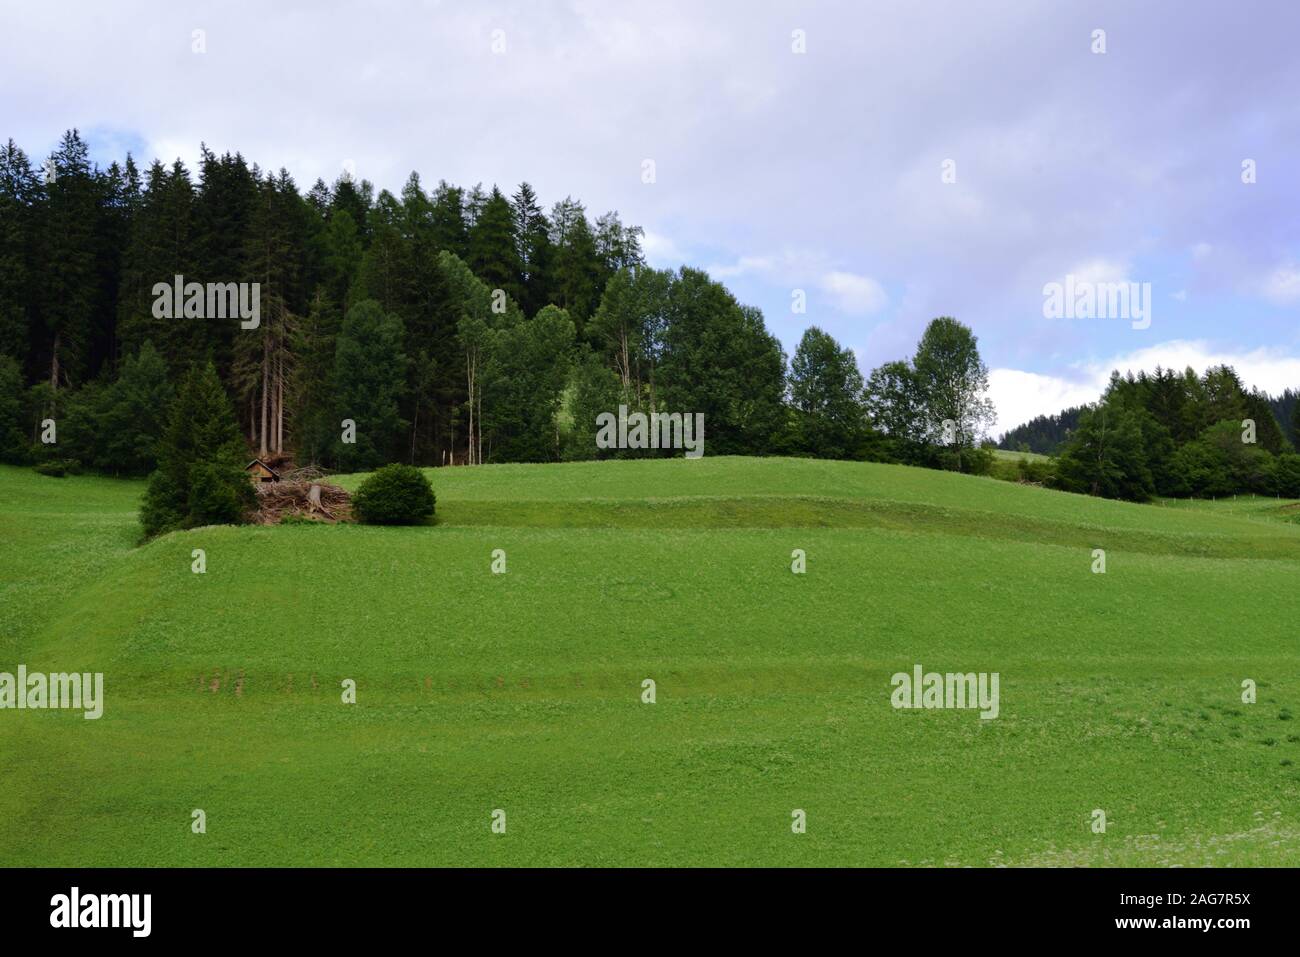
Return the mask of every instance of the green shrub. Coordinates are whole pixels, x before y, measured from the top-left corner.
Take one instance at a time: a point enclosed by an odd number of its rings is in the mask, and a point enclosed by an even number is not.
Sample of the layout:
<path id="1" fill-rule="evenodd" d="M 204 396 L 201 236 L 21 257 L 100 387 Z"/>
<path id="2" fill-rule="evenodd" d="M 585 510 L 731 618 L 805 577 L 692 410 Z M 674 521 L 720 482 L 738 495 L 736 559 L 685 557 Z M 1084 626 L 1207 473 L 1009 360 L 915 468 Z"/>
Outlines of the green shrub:
<path id="1" fill-rule="evenodd" d="M 238 524 L 244 520 L 245 513 L 256 506 L 256 497 L 246 474 L 238 467 L 219 461 L 199 461 L 191 469 L 189 487 L 189 523 L 191 527 L 219 524 Z"/>
<path id="2" fill-rule="evenodd" d="M 435 495 L 428 481 L 420 470 L 409 465 L 392 464 L 380 468 L 364 481 L 352 499 L 353 511 L 359 520 L 368 524 L 399 525 L 418 524 L 435 512 Z"/>
<path id="3" fill-rule="evenodd" d="M 61 478 L 71 474 L 77 474 L 80 470 L 77 462 L 64 459 L 48 459 L 37 464 L 34 468 L 36 472 L 42 475 Z"/>
<path id="4" fill-rule="evenodd" d="M 1051 461 L 1032 460 L 1023 457 L 1017 461 L 1016 465 L 1019 481 L 1036 484 L 1046 484 L 1052 479 L 1054 470 Z"/>

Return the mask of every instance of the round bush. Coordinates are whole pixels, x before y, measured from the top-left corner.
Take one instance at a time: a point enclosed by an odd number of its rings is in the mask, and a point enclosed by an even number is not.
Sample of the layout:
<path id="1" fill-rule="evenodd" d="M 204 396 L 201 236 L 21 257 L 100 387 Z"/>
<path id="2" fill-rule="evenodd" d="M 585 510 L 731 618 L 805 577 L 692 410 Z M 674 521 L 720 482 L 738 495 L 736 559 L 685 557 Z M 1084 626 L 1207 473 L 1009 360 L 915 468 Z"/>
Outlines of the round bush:
<path id="1" fill-rule="evenodd" d="M 409 465 L 391 464 L 379 469 L 363 482 L 352 498 L 353 510 L 358 519 L 366 524 L 405 525 L 418 524 L 435 512 L 435 495 L 428 481 L 420 470 Z"/>

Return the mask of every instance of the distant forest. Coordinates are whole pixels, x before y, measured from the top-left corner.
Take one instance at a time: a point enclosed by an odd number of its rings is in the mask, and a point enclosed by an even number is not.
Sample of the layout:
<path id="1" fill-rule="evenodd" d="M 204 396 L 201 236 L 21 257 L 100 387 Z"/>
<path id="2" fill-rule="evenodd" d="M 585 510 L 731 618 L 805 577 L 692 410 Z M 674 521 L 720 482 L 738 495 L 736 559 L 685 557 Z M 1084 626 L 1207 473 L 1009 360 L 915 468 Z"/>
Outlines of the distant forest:
<path id="1" fill-rule="evenodd" d="M 1300 497 L 1300 456 L 1293 450 L 1300 408 L 1292 389 L 1275 399 L 1245 385 L 1230 366 L 1217 366 L 1199 376 L 1190 368 L 1180 372 L 1158 367 L 1153 373 L 1113 374 L 1098 403 L 1036 419 L 1002 437 L 1001 447 L 1057 455 L 1047 484 L 1069 491 L 1142 502 L 1156 496 L 1209 498 L 1242 493 Z"/>
<path id="2" fill-rule="evenodd" d="M 1057 414 L 1036 416 L 1026 423 L 1008 431 L 998 440 L 997 448 L 1010 451 L 1024 451 L 1056 456 L 1078 425 L 1079 417 L 1086 407 L 1078 406 L 1065 409 Z M 1288 388 L 1278 397 L 1267 396 L 1266 400 L 1276 420 L 1292 447 L 1296 446 L 1296 402 L 1300 392 Z"/>
<path id="3" fill-rule="evenodd" d="M 1068 408 L 1057 414 L 1036 416 L 1028 422 L 1005 433 L 998 442 L 998 447 L 1005 450 L 1031 452 L 1055 456 L 1077 426 L 1079 417 L 1085 406 Z"/>

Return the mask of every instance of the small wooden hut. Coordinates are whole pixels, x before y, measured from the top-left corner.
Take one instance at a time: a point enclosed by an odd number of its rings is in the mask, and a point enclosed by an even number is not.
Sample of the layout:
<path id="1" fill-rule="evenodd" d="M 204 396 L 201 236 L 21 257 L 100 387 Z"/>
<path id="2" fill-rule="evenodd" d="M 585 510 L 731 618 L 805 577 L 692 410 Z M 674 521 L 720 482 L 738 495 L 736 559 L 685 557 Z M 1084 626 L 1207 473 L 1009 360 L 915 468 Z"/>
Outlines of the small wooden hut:
<path id="1" fill-rule="evenodd" d="M 254 459 L 246 465 L 244 471 L 249 474 L 251 480 L 255 483 L 276 482 L 280 481 L 280 474 L 260 459 Z"/>

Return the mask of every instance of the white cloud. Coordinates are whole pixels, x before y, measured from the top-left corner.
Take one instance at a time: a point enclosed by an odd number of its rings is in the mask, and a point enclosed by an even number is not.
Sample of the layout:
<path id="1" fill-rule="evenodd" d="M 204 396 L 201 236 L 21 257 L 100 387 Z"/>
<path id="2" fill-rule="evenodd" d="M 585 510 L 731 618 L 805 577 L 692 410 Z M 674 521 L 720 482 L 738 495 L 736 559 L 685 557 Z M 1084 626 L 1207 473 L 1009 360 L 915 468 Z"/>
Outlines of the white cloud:
<path id="1" fill-rule="evenodd" d="M 880 311 L 888 303 L 888 296 L 880 283 L 869 277 L 841 271 L 831 271 L 822 276 L 819 282 L 820 288 L 827 293 L 836 309 L 850 315 L 864 315 Z"/>
<path id="2" fill-rule="evenodd" d="M 1062 378 L 1014 369 L 1000 368 L 989 371 L 989 395 L 995 406 L 997 418 L 993 431 L 995 437 L 1039 415 L 1053 414 L 1067 408 L 1096 400 L 1105 382 L 1105 377 L 1100 381 L 1071 382 Z"/>
<path id="3" fill-rule="evenodd" d="M 1086 283 L 1101 284 L 1129 282 L 1129 267 L 1127 263 L 1106 259 L 1094 259 L 1074 266 L 1067 274 L 1075 276 L 1076 283 Z"/>
<path id="4" fill-rule="evenodd" d="M 719 279 L 735 277 L 751 273 L 764 273 L 770 271 L 774 265 L 774 259 L 769 256 L 742 256 L 732 265 L 710 265 L 705 270 L 714 278 Z"/>
<path id="5" fill-rule="evenodd" d="M 671 238 L 647 229 L 641 239 L 641 245 L 647 261 L 652 266 L 656 268 L 676 268 L 689 261 L 687 256 Z"/>

